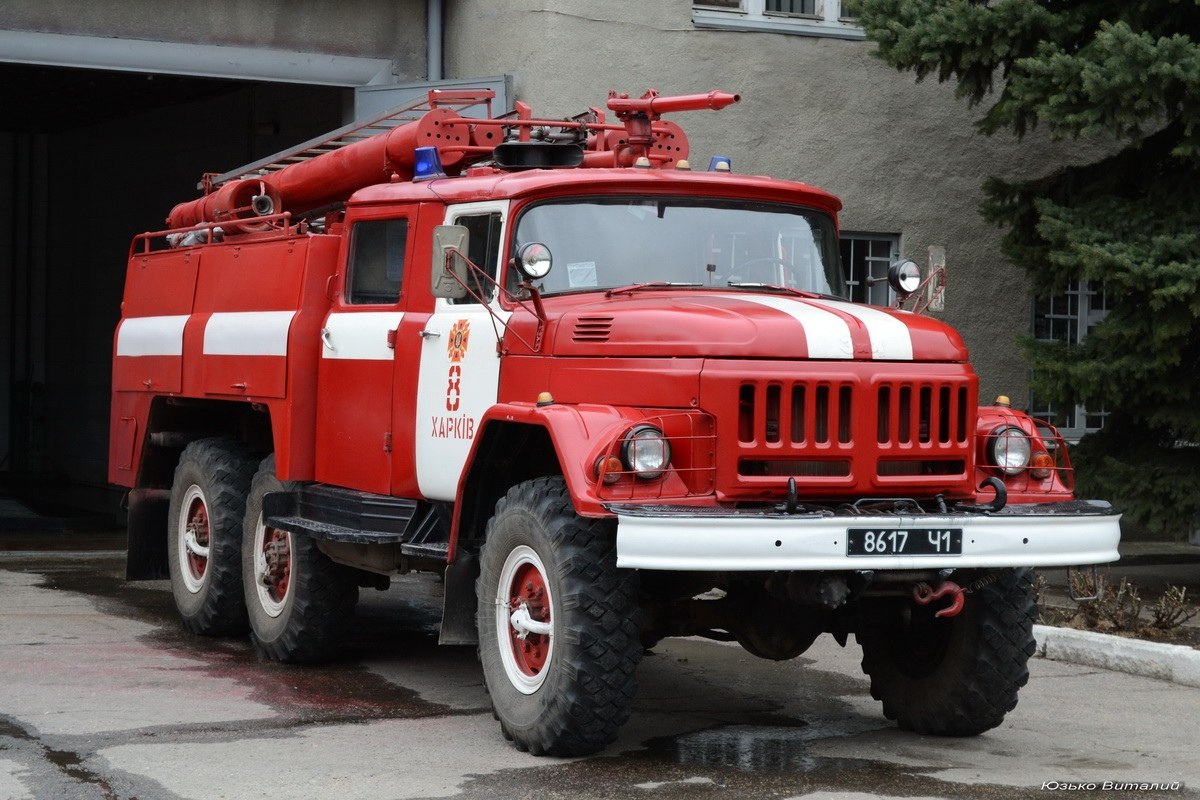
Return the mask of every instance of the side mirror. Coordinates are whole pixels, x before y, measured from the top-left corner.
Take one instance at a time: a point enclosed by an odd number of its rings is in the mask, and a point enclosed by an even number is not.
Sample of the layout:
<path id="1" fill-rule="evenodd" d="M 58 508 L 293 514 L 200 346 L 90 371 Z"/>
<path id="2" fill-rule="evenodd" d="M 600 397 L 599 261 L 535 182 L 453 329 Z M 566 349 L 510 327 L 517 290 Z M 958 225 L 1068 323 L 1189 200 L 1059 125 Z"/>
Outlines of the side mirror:
<path id="1" fill-rule="evenodd" d="M 434 297 L 446 299 L 458 299 L 466 296 L 467 266 L 464 259 L 453 252 L 464 253 L 468 249 L 469 233 L 467 227 L 456 225 L 441 225 L 434 229 L 431 270 L 431 286 Z"/>
<path id="2" fill-rule="evenodd" d="M 888 271 L 888 283 L 902 298 L 910 295 L 919 288 L 921 281 L 920 270 L 916 263 L 910 260 L 893 262 Z"/>

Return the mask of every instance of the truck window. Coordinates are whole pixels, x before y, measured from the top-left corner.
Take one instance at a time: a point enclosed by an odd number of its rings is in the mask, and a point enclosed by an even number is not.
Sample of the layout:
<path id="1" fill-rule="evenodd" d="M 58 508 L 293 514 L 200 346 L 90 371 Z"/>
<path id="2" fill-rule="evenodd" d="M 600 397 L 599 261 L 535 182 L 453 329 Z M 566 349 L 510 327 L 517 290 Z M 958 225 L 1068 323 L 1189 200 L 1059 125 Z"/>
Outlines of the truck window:
<path id="1" fill-rule="evenodd" d="M 369 220 L 356 223 L 352 232 L 347 285 L 346 302 L 350 304 L 395 304 L 399 298 L 407 240 L 408 220 L 403 218 L 382 220 Z"/>
<path id="2" fill-rule="evenodd" d="M 748 283 L 773 284 L 826 295 L 845 295 L 834 222 L 827 214 L 809 208 L 745 200 L 674 197 L 615 197 L 548 201 L 528 208 L 516 221 L 514 249 L 531 242 L 544 243 L 553 255 L 555 268 L 539 286 L 543 294 L 602 290 L 636 283 L 660 281 L 719 287 Z"/>
<path id="3" fill-rule="evenodd" d="M 472 263 L 478 266 L 496 280 L 500 244 L 501 216 L 497 211 L 492 213 L 458 217 L 455 223 L 466 227 L 469 232 L 468 257 Z M 495 285 L 479 277 L 474 271 L 470 271 L 466 280 L 472 292 L 464 297 L 451 301 L 457 304 L 472 304 L 478 302 L 472 294 L 487 300 L 491 299 L 495 292 Z"/>

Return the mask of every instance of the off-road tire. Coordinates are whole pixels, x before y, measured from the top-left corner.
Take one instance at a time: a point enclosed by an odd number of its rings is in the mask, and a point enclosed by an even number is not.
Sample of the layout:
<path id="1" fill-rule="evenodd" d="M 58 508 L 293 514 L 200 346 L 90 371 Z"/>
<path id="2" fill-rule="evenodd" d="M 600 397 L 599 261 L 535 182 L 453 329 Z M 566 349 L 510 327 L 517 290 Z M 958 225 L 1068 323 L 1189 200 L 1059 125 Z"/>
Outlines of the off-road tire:
<path id="1" fill-rule="evenodd" d="M 256 535 L 262 512 L 262 500 L 265 493 L 297 489 L 301 484 L 294 482 L 282 482 L 276 477 L 275 460 L 273 454 L 262 461 L 250 487 L 244 518 L 244 529 L 240 562 L 252 642 L 258 654 L 263 658 L 288 663 L 315 663 L 328 660 L 337 653 L 358 600 L 358 587 L 351 570 L 335 563 L 319 550 L 313 538 L 289 532 L 291 566 L 289 585 L 277 617 L 272 615 L 265 609 L 256 585 L 255 555 Z"/>
<path id="2" fill-rule="evenodd" d="M 919 733 L 946 736 L 974 736 L 998 726 L 1017 703 L 1019 689 L 1029 680 L 1027 662 L 1036 649 L 1032 630 L 1037 614 L 1030 569 L 1007 569 L 994 572 L 976 581 L 977 588 L 967 595 L 965 607 L 957 617 L 934 619 L 934 608 L 919 606 L 907 599 L 890 599 L 865 607 L 857 638 L 863 649 L 862 669 L 870 678 L 872 697 L 882 702 L 884 714 L 903 729 Z"/>
<path id="3" fill-rule="evenodd" d="M 587 519 L 576 516 L 564 481 L 557 476 L 531 480 L 513 487 L 496 505 L 481 554 L 477 589 L 480 658 L 495 717 L 501 722 L 502 733 L 520 749 L 538 755 L 582 755 L 596 752 L 615 740 L 619 727 L 627 721 L 636 687 L 635 671 L 644 651 L 640 639 L 641 613 L 637 601 L 637 573 L 616 568 L 615 526 L 611 520 Z M 551 648 L 539 675 L 543 677 L 536 689 L 522 693 L 510 677 L 500 650 L 510 641 L 507 629 L 498 630 L 502 571 L 513 554 L 533 552 L 544 568 L 543 579 L 550 596 Z"/>
<path id="4" fill-rule="evenodd" d="M 168 513 L 167 547 L 168 565 L 173 595 L 184 627 L 196 634 L 215 636 L 244 634 L 247 629 L 247 617 L 242 586 L 241 538 L 246 499 L 256 462 L 247 449 L 236 440 L 212 438 L 194 441 L 186 446 L 175 469 Z M 189 560 L 189 547 L 184 541 L 184 530 L 199 511 L 201 505 L 204 509 L 208 555 L 201 571 Z"/>

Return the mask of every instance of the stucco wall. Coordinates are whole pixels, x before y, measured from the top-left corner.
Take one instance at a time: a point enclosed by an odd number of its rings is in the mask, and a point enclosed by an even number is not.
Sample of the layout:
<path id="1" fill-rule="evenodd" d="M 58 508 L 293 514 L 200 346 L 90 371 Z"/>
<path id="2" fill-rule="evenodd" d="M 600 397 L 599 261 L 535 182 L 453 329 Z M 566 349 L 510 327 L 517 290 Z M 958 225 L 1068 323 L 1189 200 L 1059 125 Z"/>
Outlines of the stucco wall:
<path id="1" fill-rule="evenodd" d="M 944 317 L 962 332 L 982 379 L 981 398 L 1010 393 L 1020 403 L 1025 399 L 1027 368 L 1015 340 L 1029 331 L 1030 303 L 1022 273 L 998 255 L 1000 231 L 984 223 L 977 214 L 982 181 L 988 174 L 1009 178 L 1042 173 L 1059 160 L 1074 157 L 1075 146 L 1055 146 L 1038 136 L 1021 143 L 1006 135 L 987 138 L 974 134 L 973 114 L 947 84 L 916 83 L 911 75 L 898 73 L 873 56 L 874 44 L 791 35 L 694 29 L 689 0 L 594 0 L 551 4 L 542 0 L 455 0 L 448 5 L 446 59 L 449 77 L 513 72 L 516 97 L 532 104 L 537 115 L 566 116 L 602 103 L 610 88 L 636 95 L 651 87 L 669 95 L 719 89 L 742 93 L 743 103 L 720 112 L 694 112 L 676 117 L 690 136 L 694 164 L 705 164 L 713 152 L 733 156 L 735 170 L 805 181 L 831 191 L 843 198 L 842 228 L 850 231 L 900 233 L 903 254 L 925 265 L 928 245 L 945 245 L 950 277 Z"/>
<path id="2" fill-rule="evenodd" d="M 285 0 L 206 0 L 191 2 L 152 0 L 37 0 L 0 0 L 0 29 L 220 45 L 225 45 L 394 59 L 399 81 L 417 80 L 425 75 L 425 0 L 305 0 L 296 3 Z"/>

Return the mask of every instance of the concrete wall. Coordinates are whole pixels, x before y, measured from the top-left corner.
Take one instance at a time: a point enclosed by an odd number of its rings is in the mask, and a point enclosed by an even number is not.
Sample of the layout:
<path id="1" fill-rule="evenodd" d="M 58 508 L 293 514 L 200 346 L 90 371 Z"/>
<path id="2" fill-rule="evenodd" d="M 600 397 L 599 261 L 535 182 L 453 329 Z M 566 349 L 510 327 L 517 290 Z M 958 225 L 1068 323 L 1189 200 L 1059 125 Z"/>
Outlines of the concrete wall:
<path id="1" fill-rule="evenodd" d="M 897 73 L 872 55 L 872 43 L 765 33 L 699 30 L 692 27 L 690 0 L 595 0 L 550 4 L 537 0 L 456 0 L 448 5 L 446 59 L 448 77 L 513 72 L 516 97 L 530 103 L 539 116 L 566 116 L 603 103 L 610 88 L 636 95 L 651 87 L 670 95 L 719 89 L 742 93 L 743 103 L 720 112 L 695 112 L 677 116 L 690 137 L 694 164 L 704 164 L 713 152 L 733 156 L 736 171 L 800 180 L 825 188 L 844 199 L 843 230 L 902 234 L 902 253 L 924 266 L 929 245 L 945 245 L 950 278 L 944 316 L 964 335 L 982 379 L 981 398 L 1003 393 L 1024 401 L 1027 369 L 1014 340 L 1029 331 L 1030 303 L 1022 273 L 998 256 L 1000 232 L 979 219 L 980 184 L 988 174 L 1009 178 L 1042 173 L 1058 160 L 1073 157 L 1073 148 L 1054 146 L 1037 136 L 1019 144 L 1011 136 L 980 137 L 973 132 L 973 115 L 946 84 L 916 83 L 911 75 Z"/>
<path id="2" fill-rule="evenodd" d="M 38 0 L 0 0 L 0 29 L 220 45 L 226 45 L 394 59 L 399 81 L 416 80 L 425 75 L 425 0 L 249 0 L 206 0 L 186 3 L 179 0 Z"/>

